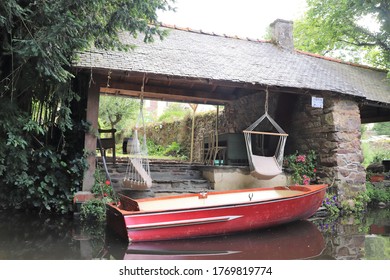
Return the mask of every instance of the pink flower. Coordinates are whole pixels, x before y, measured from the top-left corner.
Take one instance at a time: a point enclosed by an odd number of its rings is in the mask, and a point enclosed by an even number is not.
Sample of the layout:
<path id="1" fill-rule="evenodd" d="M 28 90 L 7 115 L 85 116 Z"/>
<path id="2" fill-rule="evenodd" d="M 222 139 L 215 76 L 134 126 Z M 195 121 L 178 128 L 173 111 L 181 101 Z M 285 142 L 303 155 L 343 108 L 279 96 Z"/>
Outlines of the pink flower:
<path id="1" fill-rule="evenodd" d="M 304 163 L 306 160 L 306 156 L 304 155 L 298 155 L 296 159 L 296 162 L 300 162 Z"/>
<path id="2" fill-rule="evenodd" d="M 110 181 L 108 180 L 106 180 L 105 183 L 108 187 L 110 185 Z"/>
<path id="3" fill-rule="evenodd" d="M 308 176 L 304 175 L 303 176 L 303 184 L 305 185 L 309 185 L 310 183 L 310 178 Z"/>

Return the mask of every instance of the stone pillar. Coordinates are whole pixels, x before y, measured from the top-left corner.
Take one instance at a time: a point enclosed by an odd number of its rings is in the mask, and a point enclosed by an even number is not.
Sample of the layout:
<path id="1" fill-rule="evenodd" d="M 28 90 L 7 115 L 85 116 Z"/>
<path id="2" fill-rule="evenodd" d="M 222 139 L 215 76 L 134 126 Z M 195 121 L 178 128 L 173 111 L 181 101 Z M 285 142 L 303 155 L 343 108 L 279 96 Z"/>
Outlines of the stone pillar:
<path id="1" fill-rule="evenodd" d="M 359 192 L 365 190 L 366 175 L 364 167 L 362 166 L 363 158 L 360 139 L 361 139 L 361 124 L 360 111 L 357 102 L 353 100 L 334 98 L 333 101 L 333 105 L 330 109 L 332 115 L 334 130 L 329 136 L 328 140 L 335 144 L 334 154 L 336 163 L 335 170 L 335 176 L 338 187 L 338 195 L 340 200 L 347 200 L 354 197 Z"/>
<path id="2" fill-rule="evenodd" d="M 312 108 L 310 102 L 311 96 L 300 96 L 297 102 L 290 129 L 291 132 L 288 144 L 293 148 L 288 152 L 293 152 L 297 150 L 302 153 L 306 151 L 313 150 L 319 155 L 319 162 L 318 175 L 322 178 L 326 178 L 328 183 L 334 183 L 337 188 L 339 199 L 342 201 L 355 197 L 358 192 L 365 190 L 365 180 L 366 174 L 362 165 L 363 157 L 360 142 L 361 133 L 360 128 L 361 123 L 359 107 L 357 102 L 351 99 L 335 97 L 329 94 L 323 95 L 324 101 L 324 108 Z"/>
<path id="3" fill-rule="evenodd" d="M 99 100 L 99 93 L 100 87 L 95 84 L 91 84 L 91 86 L 88 90 L 86 119 L 92 126 L 90 131 L 85 134 L 85 143 L 84 147 L 87 154 L 87 159 L 89 166 L 88 170 L 85 172 L 83 182 L 83 191 L 90 191 L 94 183 L 94 175 L 96 168 L 96 147 L 98 127 L 98 122 Z"/>

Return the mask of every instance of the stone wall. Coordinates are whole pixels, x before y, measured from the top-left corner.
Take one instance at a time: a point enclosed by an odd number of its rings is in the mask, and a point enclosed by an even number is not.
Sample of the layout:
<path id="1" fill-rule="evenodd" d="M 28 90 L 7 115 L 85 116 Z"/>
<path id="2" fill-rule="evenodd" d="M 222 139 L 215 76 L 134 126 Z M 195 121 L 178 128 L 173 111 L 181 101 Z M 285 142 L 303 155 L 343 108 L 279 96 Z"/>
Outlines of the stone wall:
<path id="1" fill-rule="evenodd" d="M 162 146 L 167 146 L 174 142 L 180 143 L 181 146 L 188 158 L 190 158 L 192 126 L 192 116 L 189 116 L 182 121 L 178 121 L 170 123 L 160 123 L 147 127 L 146 134 L 147 134 L 147 138 Z M 216 123 L 216 113 L 213 111 L 211 112 L 196 114 L 195 118 L 193 162 L 201 163 L 203 159 L 203 145 L 204 137 L 208 137 L 211 133 L 215 131 Z M 219 132 L 224 131 L 226 126 L 223 112 L 219 114 L 218 124 L 220 128 Z"/>
<path id="2" fill-rule="evenodd" d="M 337 187 L 337 191 L 340 199 L 343 200 L 354 197 L 356 193 L 365 189 L 365 171 L 362 165 L 363 157 L 360 145 L 360 139 L 361 135 L 360 128 L 361 123 L 358 103 L 354 100 L 329 94 L 323 95 L 324 101 L 324 108 L 311 108 L 311 96 L 301 95 L 297 97 L 297 101 L 295 105 L 295 111 L 292 116 L 290 139 L 290 149 L 293 148 L 301 152 L 312 150 L 316 151 L 319 156 L 319 175 L 324 178 L 328 178 L 328 183 L 334 182 Z"/>
<path id="3" fill-rule="evenodd" d="M 222 124 L 223 128 L 220 129 L 221 133 L 240 133 L 259 118 L 265 113 L 265 93 L 262 91 L 242 98 L 225 106 L 224 114 L 225 124 Z M 280 95 L 272 93 L 274 94 L 269 94 L 268 107 L 268 111 L 270 115 L 274 116 L 277 108 Z"/>

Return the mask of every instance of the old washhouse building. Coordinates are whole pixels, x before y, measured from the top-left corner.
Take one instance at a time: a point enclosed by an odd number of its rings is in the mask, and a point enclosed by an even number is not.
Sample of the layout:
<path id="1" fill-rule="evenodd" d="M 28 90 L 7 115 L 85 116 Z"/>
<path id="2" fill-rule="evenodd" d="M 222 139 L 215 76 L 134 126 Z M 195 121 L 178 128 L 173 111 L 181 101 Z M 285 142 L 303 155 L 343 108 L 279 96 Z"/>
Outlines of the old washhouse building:
<path id="1" fill-rule="evenodd" d="M 97 128 L 97 120 L 99 97 L 100 93 L 138 97 L 144 80 L 144 98 L 193 103 L 220 104 L 225 105 L 224 115 L 218 133 L 240 133 L 264 112 L 265 89 L 269 89 L 269 108 L 271 114 L 289 135 L 287 152 L 315 150 L 319 156 L 319 175 L 330 181 L 334 180 L 340 196 L 345 198 L 352 197 L 359 191 L 365 188 L 365 171 L 362 165 L 363 157 L 360 145 L 360 123 L 390 121 L 390 84 L 386 77 L 386 72 L 359 65 L 355 65 L 295 50 L 292 38 L 292 22 L 277 20 L 272 24 L 274 36 L 272 41 L 263 41 L 225 36 L 169 26 L 163 26 L 169 30 L 169 36 L 162 41 L 157 40 L 152 44 L 144 44 L 141 38 L 136 39 L 122 34 L 122 41 L 138 46 L 133 50 L 128 52 L 93 50 L 80 54 L 80 59 L 74 66 L 80 80 L 84 77 L 86 83 L 92 76 L 94 82 L 88 87 L 84 84 L 84 90 L 88 97 L 86 118 Z M 91 167 L 85 176 L 84 190 L 90 190 L 93 178 L 94 157 L 90 156 Z M 92 152 L 96 150 L 96 139 L 93 133 L 85 136 L 85 148 Z M 319 104 L 312 106 L 313 97 L 319 100 Z"/>

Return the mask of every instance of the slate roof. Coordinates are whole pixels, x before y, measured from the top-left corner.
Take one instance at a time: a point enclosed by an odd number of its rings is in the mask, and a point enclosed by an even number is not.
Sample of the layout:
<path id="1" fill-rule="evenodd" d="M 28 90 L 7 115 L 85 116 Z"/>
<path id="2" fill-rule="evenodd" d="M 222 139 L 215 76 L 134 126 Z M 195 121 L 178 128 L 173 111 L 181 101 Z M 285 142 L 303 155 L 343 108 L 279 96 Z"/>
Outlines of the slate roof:
<path id="1" fill-rule="evenodd" d="M 140 72 L 169 75 L 184 77 L 199 78 L 274 86 L 331 91 L 364 98 L 370 101 L 380 102 L 390 104 L 390 82 L 386 78 L 386 72 L 368 67 L 353 65 L 302 52 L 286 50 L 270 42 L 217 35 L 198 31 L 169 28 L 169 36 L 161 41 L 157 38 L 153 44 L 144 44 L 140 35 L 137 39 L 122 33 L 121 41 L 138 46 L 132 51 L 127 52 L 94 50 L 80 54 L 80 59 L 73 66 L 77 68 L 94 68 Z"/>

